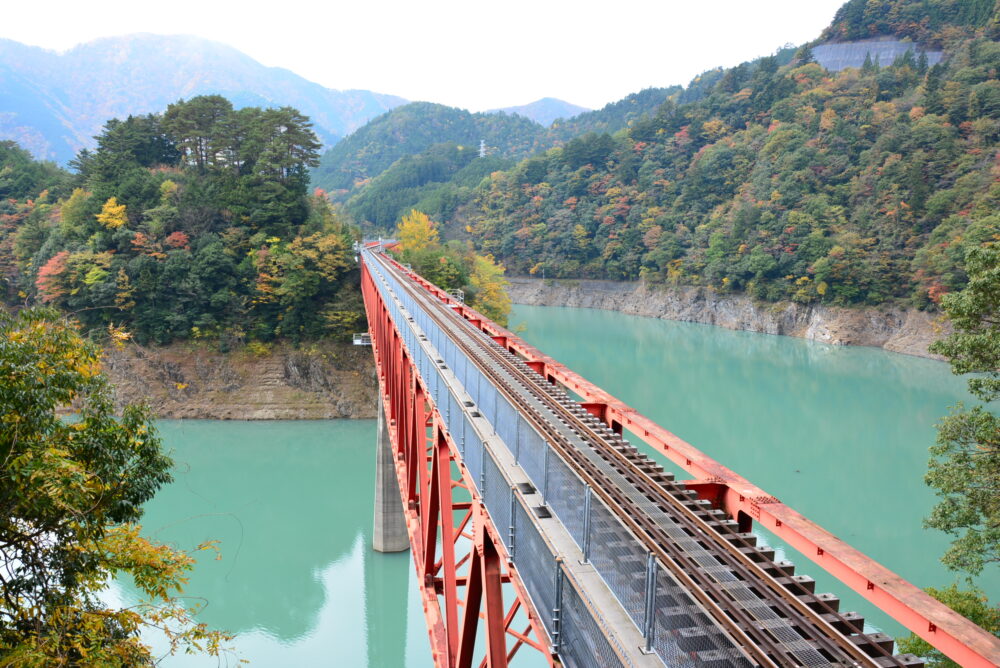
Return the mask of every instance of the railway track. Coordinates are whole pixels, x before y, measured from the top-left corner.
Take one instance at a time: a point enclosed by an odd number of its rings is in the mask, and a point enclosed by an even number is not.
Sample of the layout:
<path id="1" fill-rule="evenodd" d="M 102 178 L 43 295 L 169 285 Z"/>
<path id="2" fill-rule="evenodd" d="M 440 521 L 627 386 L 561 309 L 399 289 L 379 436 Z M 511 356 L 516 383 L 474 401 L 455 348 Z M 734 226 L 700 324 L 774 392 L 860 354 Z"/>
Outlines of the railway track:
<path id="1" fill-rule="evenodd" d="M 773 552 L 757 546 L 755 535 L 744 533 L 721 511 L 712 509 L 671 475 L 580 407 L 564 390 L 550 383 L 519 358 L 503 348 L 444 303 L 413 283 L 405 272 L 381 256 L 379 266 L 393 277 L 519 412 L 655 558 L 657 564 L 691 595 L 731 643 L 727 665 L 792 666 L 922 666 L 914 657 L 892 654 L 893 640 L 883 634 L 865 634 L 863 619 L 852 613 L 841 613 L 836 597 L 815 594 L 814 582 L 809 577 L 795 576 L 792 564 L 775 560 Z M 658 609 L 653 614 L 670 614 Z"/>

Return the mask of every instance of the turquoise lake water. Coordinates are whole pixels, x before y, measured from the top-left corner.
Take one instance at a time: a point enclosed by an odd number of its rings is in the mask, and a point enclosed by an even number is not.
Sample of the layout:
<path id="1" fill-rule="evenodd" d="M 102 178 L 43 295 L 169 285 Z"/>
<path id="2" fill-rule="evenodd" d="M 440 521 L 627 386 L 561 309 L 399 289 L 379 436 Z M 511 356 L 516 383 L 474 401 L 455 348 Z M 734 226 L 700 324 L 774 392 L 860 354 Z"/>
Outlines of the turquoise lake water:
<path id="1" fill-rule="evenodd" d="M 954 402 L 967 398 L 963 380 L 953 377 L 945 364 L 871 349 L 833 347 L 806 341 L 580 309 L 516 306 L 511 325 L 525 324 L 524 338 L 919 586 L 948 584 L 953 578 L 937 561 L 948 539 L 920 526 L 935 498 L 921 482 L 936 421 Z M 206 540 L 220 540 L 221 560 L 203 554 L 185 593 L 208 603 L 199 619 L 237 633 L 236 648 L 254 666 L 323 666 L 420 667 L 432 665 L 410 554 L 382 555 L 371 551 L 375 421 L 240 422 L 162 421 L 159 430 L 177 462 L 176 479 L 148 504 L 144 524 L 147 535 L 188 549 Z M 788 551 L 799 572 L 816 577 L 819 589 L 841 595 L 844 609 L 859 610 L 876 627 L 898 635 L 901 629 L 802 558 Z M 183 656 L 166 659 L 164 666 L 217 666 L 216 659 Z M 1000 592 L 1000 578 L 993 576 L 979 582 L 995 598 Z M 123 584 L 112 593 L 127 603 L 134 598 L 133 591 Z M 222 665 L 237 665 L 234 656 Z"/>

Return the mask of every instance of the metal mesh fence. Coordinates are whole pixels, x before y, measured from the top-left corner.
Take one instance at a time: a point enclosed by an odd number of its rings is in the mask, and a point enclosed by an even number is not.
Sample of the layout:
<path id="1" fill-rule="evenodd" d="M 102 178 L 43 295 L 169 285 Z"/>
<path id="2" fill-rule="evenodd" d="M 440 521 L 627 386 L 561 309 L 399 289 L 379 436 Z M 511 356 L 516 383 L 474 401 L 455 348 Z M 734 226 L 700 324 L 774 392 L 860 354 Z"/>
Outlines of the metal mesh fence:
<path id="1" fill-rule="evenodd" d="M 506 546 L 509 548 L 510 506 L 511 490 L 509 485 L 487 450 L 483 459 L 483 499 L 494 525 Z"/>
<path id="2" fill-rule="evenodd" d="M 495 423 L 495 429 L 498 435 L 511 450 L 514 450 L 516 439 L 518 413 L 505 398 L 499 397 L 497 401 L 497 410 Z"/>
<path id="3" fill-rule="evenodd" d="M 468 425 L 465 432 L 465 451 L 463 455 L 463 459 L 467 468 L 477 485 L 479 480 L 482 469 L 482 458 L 483 448 L 482 443 L 475 431 Z"/>
<path id="4" fill-rule="evenodd" d="M 560 637 L 560 657 L 566 666 L 585 668 L 611 668 L 624 665 L 606 637 L 601 631 L 598 624 L 573 586 L 564 586 L 562 591 Z M 561 577 L 568 583 L 568 579 L 560 572 Z"/>
<path id="5" fill-rule="evenodd" d="M 548 457 L 547 470 L 546 495 L 545 500 L 573 538 L 582 549 L 584 544 L 584 522 L 586 487 L 583 482 L 554 452 L 550 452 Z"/>
<path id="6" fill-rule="evenodd" d="M 514 505 L 515 549 L 515 565 L 548 632 L 552 633 L 552 613 L 556 603 L 556 585 L 555 581 L 556 567 L 554 559 L 528 515 L 529 511 L 519 499 Z"/>
<path id="7" fill-rule="evenodd" d="M 538 489 L 545 492 L 545 501 L 581 547 L 584 543 L 586 486 L 556 454 L 548 453 L 548 444 L 504 398 L 410 297 L 401 291 L 393 278 L 385 276 L 393 290 L 438 353 L 438 357 L 428 357 L 380 282 L 376 282 L 403 336 L 432 398 L 463 455 L 463 460 L 479 490 L 503 542 L 509 543 L 509 527 L 514 526 L 514 544 L 509 546 L 522 579 L 550 635 L 559 616 L 560 655 L 567 666 L 618 666 L 623 665 L 595 617 L 557 563 L 535 526 L 533 517 L 520 495 L 511 503 L 512 491 L 475 432 L 461 402 L 453 396 L 444 382 L 438 358 L 443 360 L 460 381 L 482 415 L 488 419 Z M 591 503 L 591 561 L 639 628 L 643 628 L 645 610 L 646 552 L 601 503 Z M 668 664 L 682 662 L 690 665 L 713 660 L 715 644 L 705 643 L 704 614 L 690 599 L 684 599 L 667 575 L 660 573 L 657 579 L 654 649 Z M 561 603 L 557 598 L 558 582 L 563 582 Z"/>
<path id="8" fill-rule="evenodd" d="M 470 396 L 477 405 L 480 404 L 480 387 L 483 381 L 481 373 L 470 365 L 467 374 L 467 379 L 465 383 L 465 387 Z"/>
<path id="9" fill-rule="evenodd" d="M 496 391 L 488 382 L 483 382 L 480 387 L 480 396 L 478 400 L 478 404 L 482 415 L 488 419 L 494 425 L 495 413 Z"/>
<path id="10" fill-rule="evenodd" d="M 591 502 L 591 544 L 590 559 L 595 568 L 621 603 L 630 617 L 638 628 L 642 629 L 645 621 L 645 593 L 647 562 L 647 553 L 613 514 L 601 502 Z"/>
<path id="11" fill-rule="evenodd" d="M 518 461 L 525 473 L 532 481 L 537 488 L 541 489 L 544 483 L 544 465 L 545 451 L 548 447 L 541 437 L 524 418 L 518 416 Z"/>

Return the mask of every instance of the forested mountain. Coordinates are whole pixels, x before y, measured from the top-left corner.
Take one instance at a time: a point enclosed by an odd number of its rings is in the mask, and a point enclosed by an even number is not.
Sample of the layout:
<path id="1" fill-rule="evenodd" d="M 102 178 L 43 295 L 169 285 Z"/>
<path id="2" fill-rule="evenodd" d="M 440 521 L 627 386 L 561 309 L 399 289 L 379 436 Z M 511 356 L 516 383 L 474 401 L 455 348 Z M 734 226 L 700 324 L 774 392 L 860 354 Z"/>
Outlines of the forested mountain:
<path id="1" fill-rule="evenodd" d="M 553 124 L 550 131 L 551 145 L 591 132 L 613 133 L 627 127 L 629 123 L 647 114 L 655 112 L 657 108 L 671 96 L 682 93 L 684 88 L 679 85 L 665 88 L 648 88 L 636 93 L 630 94 L 621 100 L 610 103 L 601 109 L 583 113 L 569 119 L 565 119 Z"/>
<path id="2" fill-rule="evenodd" d="M 509 107 L 491 111 L 500 111 L 510 114 L 518 114 L 547 127 L 559 119 L 568 119 L 588 111 L 588 109 L 556 98 L 545 97 L 528 104 Z"/>
<path id="3" fill-rule="evenodd" d="M 236 49 L 197 37 L 139 34 L 95 40 L 78 46 L 62 54 L 0 39 L 0 139 L 14 139 L 37 157 L 65 163 L 80 149 L 94 146 L 94 139 L 107 119 L 157 112 L 179 99 L 205 94 L 221 94 L 238 106 L 293 106 L 311 118 L 321 142 L 329 146 L 373 117 L 405 102 L 402 98 L 359 90 L 330 90 L 284 69 L 265 67 Z"/>
<path id="4" fill-rule="evenodd" d="M 49 162 L 36 161 L 31 154 L 11 140 L 0 141 L 0 201 L 5 200 L 34 199 L 45 190 L 55 193 L 65 192 L 70 181 L 70 175 L 53 163 Z"/>
<path id="5" fill-rule="evenodd" d="M 157 342 L 208 337 L 226 347 L 246 340 L 301 339 L 348 336 L 363 316 L 352 247 L 355 232 L 335 214 L 326 198 L 307 195 L 309 167 L 316 164 L 319 143 L 307 119 L 294 108 L 265 109 L 248 107 L 237 110 L 222 96 L 203 96 L 170 105 L 164 113 L 108 121 L 93 152 L 83 151 L 74 162 L 79 174 L 61 173 L 55 166 L 36 163 L 10 144 L 0 144 L 0 187 L 6 188 L 0 204 L 0 285 L 5 302 L 47 302 L 73 314 L 89 329 L 123 328 L 140 340 Z"/>
<path id="6" fill-rule="evenodd" d="M 400 216 L 414 206 L 435 217 L 449 217 L 481 178 L 496 170 L 512 166 L 513 162 L 588 132 L 617 132 L 644 115 L 654 112 L 668 97 L 684 90 L 678 87 L 646 89 L 595 111 L 587 111 L 567 120 L 559 119 L 548 129 L 519 115 L 508 115 L 502 111 L 473 114 L 463 110 L 431 103 L 412 103 L 395 109 L 375 119 L 325 153 L 312 176 L 314 186 L 331 192 L 332 197 L 347 202 L 347 210 L 358 220 L 384 230 L 391 229 Z M 481 141 L 485 142 L 488 159 L 474 163 Z"/>
<path id="7" fill-rule="evenodd" d="M 345 210 L 356 220 L 364 221 L 379 230 L 391 230 L 399 219 L 413 208 L 439 220 L 451 218 L 459 205 L 469 200 L 475 189 L 491 172 L 511 168 L 517 160 L 495 156 L 480 157 L 477 148 L 449 143 L 435 145 L 416 155 L 402 157 L 360 189 L 345 202 Z"/>
<path id="8" fill-rule="evenodd" d="M 314 185 L 328 191 L 346 191 L 356 188 L 384 171 L 398 159 L 418 154 L 437 144 L 451 143 L 477 149 L 484 140 L 491 155 L 509 158 L 525 157 L 544 146 L 545 129 L 537 123 L 521 116 L 501 113 L 475 113 L 434 103 L 414 102 L 397 108 L 374 119 L 326 152 L 312 176 Z"/>
<path id="9" fill-rule="evenodd" d="M 910 39 L 926 47 L 937 48 L 968 37 L 977 29 L 987 39 L 997 39 L 1000 35 L 1000 7 L 992 0 L 849 0 L 837 13 L 830 27 L 826 29 L 821 37 L 821 41 L 848 41 L 883 36 L 893 36 Z"/>
<path id="10" fill-rule="evenodd" d="M 786 65 L 774 56 L 701 77 L 699 95 L 680 95 L 618 134 L 590 133 L 526 160 L 509 171 L 493 174 L 454 218 L 452 230 L 470 231 L 480 249 L 494 254 L 516 274 L 546 269 L 547 276 L 635 279 L 702 285 L 718 291 L 745 291 L 761 299 L 846 304 L 908 300 L 923 307 L 965 284 L 965 248 L 1000 235 L 996 162 L 1000 145 L 1000 45 L 989 37 L 992 14 L 982 10 L 971 23 L 953 20 L 928 38 L 945 46 L 946 60 L 932 68 L 912 52 L 891 63 L 831 73 L 812 61 L 808 47 Z M 855 8 L 878 5 L 890 16 L 920 17 L 913 8 L 955 9 L 968 3 L 895 1 L 847 4 L 831 30 L 840 30 Z"/>

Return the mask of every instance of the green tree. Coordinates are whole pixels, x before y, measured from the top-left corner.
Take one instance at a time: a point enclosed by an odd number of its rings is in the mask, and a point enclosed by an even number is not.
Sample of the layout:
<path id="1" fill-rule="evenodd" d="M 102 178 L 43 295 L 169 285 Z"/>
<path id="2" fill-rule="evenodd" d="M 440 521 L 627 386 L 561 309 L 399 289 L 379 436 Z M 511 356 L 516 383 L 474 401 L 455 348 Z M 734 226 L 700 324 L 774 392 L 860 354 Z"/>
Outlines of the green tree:
<path id="1" fill-rule="evenodd" d="M 1000 418 L 986 406 L 976 406 L 969 410 L 960 405 L 939 424 L 938 442 L 933 448 L 926 481 L 942 498 L 925 524 L 957 537 L 941 560 L 950 568 L 978 575 L 986 565 L 1000 562 Z M 953 372 L 957 374 L 977 374 L 968 380 L 969 389 L 977 399 L 989 403 L 1000 395 L 1000 249 L 996 241 L 969 249 L 966 261 L 969 283 L 962 291 L 944 296 L 942 306 L 956 329 L 952 335 L 932 345 L 930 350 L 949 358 Z"/>
<path id="2" fill-rule="evenodd" d="M 425 214 L 416 210 L 411 210 L 409 214 L 402 217 L 395 232 L 403 254 L 415 254 L 437 246 L 440 242 L 436 224 Z"/>
<path id="3" fill-rule="evenodd" d="M 507 292 L 508 282 L 504 276 L 504 267 L 496 262 L 491 255 L 483 256 L 475 255 L 469 281 L 475 293 L 472 305 L 484 315 L 502 325 L 506 325 L 511 306 L 511 300 Z"/>
<path id="4" fill-rule="evenodd" d="M 138 638 L 142 628 L 153 626 L 164 630 L 173 649 L 202 647 L 217 655 L 228 636 L 192 622 L 191 612 L 176 600 L 193 562 L 187 553 L 153 543 L 139 535 L 142 507 L 170 477 L 171 460 L 163 453 L 146 407 L 127 405 L 116 420 L 111 387 L 101 372 L 98 347 L 83 340 L 74 327 L 51 311 L 25 310 L 16 315 L 0 313 L 0 497 L 0 666 L 117 666 L 152 665 L 150 650 Z M 132 608 L 109 608 L 98 596 L 114 577 L 131 576 L 147 600 Z M 79 409 L 74 420 L 62 419 L 56 409 L 72 404 Z"/>
<path id="5" fill-rule="evenodd" d="M 977 589 L 963 590 L 953 584 L 944 589 L 928 588 L 927 592 L 933 597 L 989 632 L 1000 637 L 1000 609 L 989 604 L 983 592 Z M 937 668 L 962 668 L 959 664 L 949 659 L 915 634 L 898 641 L 898 650 L 902 653 L 910 653 L 923 657 L 928 661 L 927 665 Z"/>
<path id="6" fill-rule="evenodd" d="M 197 96 L 186 103 L 182 100 L 169 106 L 163 117 L 163 126 L 170 138 L 182 152 L 187 162 L 202 170 L 214 163 L 223 147 L 224 120 L 233 114 L 232 104 L 225 98 L 219 95 Z"/>
<path id="7" fill-rule="evenodd" d="M 987 566 L 1000 561 L 1000 419 L 985 406 L 976 406 L 967 412 L 960 403 L 939 425 L 937 443 L 933 448 L 926 481 L 942 498 L 924 524 L 957 536 L 941 560 L 950 568 L 976 575 Z M 977 374 L 967 382 L 974 397 L 988 403 L 1000 395 L 1000 249 L 995 239 L 972 247 L 966 253 L 967 286 L 960 292 L 945 295 L 941 305 L 956 329 L 953 334 L 931 346 L 930 350 L 948 357 L 955 374 Z M 944 589 L 927 588 L 929 594 L 992 634 L 1000 637 L 1000 608 L 990 604 L 983 592 L 976 588 L 963 590 L 954 584 Z M 929 667 L 960 668 L 958 664 L 913 634 L 899 642 L 899 650 L 927 658 Z"/>

